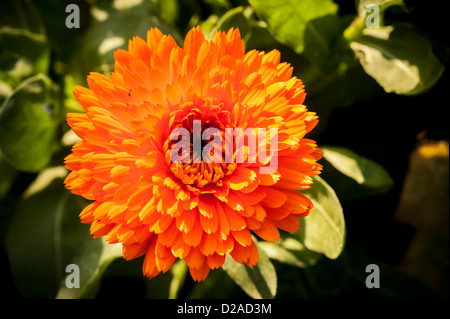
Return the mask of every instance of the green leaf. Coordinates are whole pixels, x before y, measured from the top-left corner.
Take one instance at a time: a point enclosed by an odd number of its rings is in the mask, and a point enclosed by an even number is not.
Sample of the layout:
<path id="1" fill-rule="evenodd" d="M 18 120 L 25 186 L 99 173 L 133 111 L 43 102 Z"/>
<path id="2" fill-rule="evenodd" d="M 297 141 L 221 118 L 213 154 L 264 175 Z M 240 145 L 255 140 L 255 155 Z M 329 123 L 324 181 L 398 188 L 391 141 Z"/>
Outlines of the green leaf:
<path id="1" fill-rule="evenodd" d="M 229 255 L 227 255 L 225 262 L 221 268 L 251 297 L 255 299 L 270 299 L 275 297 L 277 289 L 277 278 L 275 269 L 269 258 L 257 243 L 259 255 L 259 262 L 252 268 L 248 267 L 247 265 L 238 263 Z"/>
<path id="2" fill-rule="evenodd" d="M 293 48 L 298 53 L 302 53 L 313 62 L 321 66 L 329 62 L 329 57 L 332 53 L 332 46 L 335 40 L 339 35 L 338 21 L 337 14 L 338 6 L 331 0 L 249 0 L 250 3 L 261 18 L 266 21 L 269 27 L 278 41 Z"/>
<path id="3" fill-rule="evenodd" d="M 359 184 L 373 188 L 388 189 L 392 186 L 393 180 L 387 172 L 381 165 L 346 148 L 334 146 L 322 146 L 321 148 L 324 152 L 323 157 L 340 172 L 353 179 Z"/>
<path id="4" fill-rule="evenodd" d="M 305 246 L 300 240 L 298 234 L 293 234 L 283 233 L 278 241 L 274 243 L 262 241 L 257 244 L 261 247 L 268 256 L 270 258 L 289 265 L 304 268 L 312 266 L 318 262 L 322 256 L 322 254 L 316 252 L 308 249 Z"/>
<path id="5" fill-rule="evenodd" d="M 63 278 L 66 266 L 71 263 L 74 255 L 86 238 L 90 238 L 89 231 L 89 226 L 80 223 L 78 215 L 87 203 L 80 197 L 73 195 L 63 188 L 63 179 L 67 172 L 63 167 L 44 169 L 27 190 L 22 199 L 18 204 L 11 221 L 6 236 L 6 250 L 11 268 L 12 275 L 20 292 L 27 298 L 52 298 L 56 295 L 60 282 Z"/>
<path id="6" fill-rule="evenodd" d="M 0 29 L 0 47 L 2 48 L 0 56 L 0 83 L 4 83 L 4 85 L 8 85 L 13 89 L 23 80 L 39 73 L 47 73 L 50 60 L 50 50 L 45 37 L 39 34 L 35 34 L 25 30 L 19 29 L 12 29 L 7 27 Z"/>
<path id="7" fill-rule="evenodd" d="M 87 238 L 70 263 L 79 266 L 80 282 L 80 288 L 68 288 L 66 284 L 66 278 L 63 278 L 60 284 L 58 292 L 56 296 L 57 299 L 68 299 L 85 298 L 91 295 L 99 285 L 103 274 L 109 265 L 117 258 L 122 257 L 122 244 L 109 244 L 102 238 Z"/>
<path id="8" fill-rule="evenodd" d="M 20 170 L 32 172 L 38 171 L 45 167 L 49 163 L 55 146 L 57 129 L 60 122 L 60 105 L 56 102 L 54 89 L 51 80 L 41 73 L 22 82 L 10 97 L 5 101 L 0 113 L 0 147 L 4 156 L 9 162 L 13 166 Z"/>
<path id="9" fill-rule="evenodd" d="M 310 198 L 314 205 L 312 212 L 308 216 L 299 218 L 304 227 L 300 227 L 299 235 L 308 249 L 325 254 L 329 259 L 335 259 L 339 256 L 343 249 L 345 240 L 345 224 L 343 212 L 341 205 L 333 189 L 320 177 L 316 176 L 310 189 L 300 192 Z"/>
<path id="10" fill-rule="evenodd" d="M 365 71 L 376 80 L 381 87 L 387 92 L 391 92 L 399 94 L 412 95 L 424 93 L 436 83 L 444 71 L 444 67 L 433 52 L 431 43 L 423 36 L 411 28 L 404 26 L 397 25 L 387 27 L 368 29 L 364 29 L 363 35 L 350 42 L 350 46 L 355 53 Z"/>

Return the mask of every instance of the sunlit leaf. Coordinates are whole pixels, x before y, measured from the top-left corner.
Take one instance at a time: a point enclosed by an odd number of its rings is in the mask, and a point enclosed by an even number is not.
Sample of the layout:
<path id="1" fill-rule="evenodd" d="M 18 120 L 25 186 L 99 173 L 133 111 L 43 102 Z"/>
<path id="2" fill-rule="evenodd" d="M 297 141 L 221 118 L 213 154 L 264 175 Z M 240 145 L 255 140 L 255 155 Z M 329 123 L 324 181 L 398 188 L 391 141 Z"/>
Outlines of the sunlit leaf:
<path id="1" fill-rule="evenodd" d="M 343 147 L 331 146 L 320 146 L 324 153 L 323 157 L 337 169 L 342 173 L 355 180 L 358 183 L 373 188 L 387 189 L 391 187 L 394 182 L 387 172 L 382 166 L 375 162 L 354 152 L 351 150 Z"/>
<path id="2" fill-rule="evenodd" d="M 338 6 L 333 1 L 329 0 L 249 0 L 250 3 L 260 17 L 265 20 L 275 36 L 280 42 L 293 48 L 297 53 L 301 53 L 308 57 L 313 62 L 321 66 L 327 63 L 332 52 L 331 48 L 335 39 L 337 38 L 339 31 L 337 15 Z"/>
<path id="3" fill-rule="evenodd" d="M 433 86 L 443 73 L 444 67 L 434 53 L 430 42 L 423 36 L 411 28 L 404 26 L 397 25 L 393 26 L 379 28 L 365 29 L 363 35 L 354 40 L 350 45 L 358 58 L 362 66 L 367 73 L 374 78 L 385 91 L 400 94 L 411 95 L 423 93 Z"/>
<path id="4" fill-rule="evenodd" d="M 303 227 L 300 227 L 299 233 L 306 247 L 311 250 L 325 254 L 329 258 L 334 259 L 338 257 L 343 250 L 345 239 L 345 224 L 343 212 L 341 205 L 333 189 L 320 177 L 316 176 L 310 189 L 301 192 L 310 198 L 314 205 L 312 212 L 307 216 L 299 219 Z"/>
<path id="5" fill-rule="evenodd" d="M 43 74 L 39 74 L 26 80 L 20 84 L 11 96 L 5 101 L 0 113 L 0 147 L 5 158 L 15 167 L 20 170 L 34 172 L 38 171 L 46 166 L 49 162 L 55 147 L 57 128 L 60 123 L 60 107 L 55 98 L 55 93 L 53 85 L 50 79 Z"/>
<path id="6" fill-rule="evenodd" d="M 296 234 L 285 234 L 282 234 L 281 238 L 276 243 L 262 241 L 258 243 L 259 247 L 262 248 L 269 258 L 276 260 L 283 263 L 302 268 L 313 266 L 319 261 L 323 254 L 307 249 L 305 246 L 300 240 Z"/>
<path id="7" fill-rule="evenodd" d="M 277 278 L 275 269 L 269 258 L 262 248 L 258 248 L 259 256 L 259 262 L 252 268 L 248 267 L 247 265 L 238 263 L 228 254 L 222 268 L 249 296 L 255 299 L 260 299 L 262 298 L 267 299 L 275 297 L 277 289 Z"/>

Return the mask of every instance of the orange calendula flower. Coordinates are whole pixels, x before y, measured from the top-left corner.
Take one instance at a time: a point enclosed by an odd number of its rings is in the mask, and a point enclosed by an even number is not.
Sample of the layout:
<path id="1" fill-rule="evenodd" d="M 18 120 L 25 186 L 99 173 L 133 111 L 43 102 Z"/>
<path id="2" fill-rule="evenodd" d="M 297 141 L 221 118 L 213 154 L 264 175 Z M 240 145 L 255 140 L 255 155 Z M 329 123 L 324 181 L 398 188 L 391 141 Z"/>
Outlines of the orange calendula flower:
<path id="1" fill-rule="evenodd" d="M 109 243 L 122 243 L 124 258 L 128 260 L 144 255 L 143 273 L 150 278 L 170 269 L 176 258 L 184 259 L 194 280 L 203 281 L 211 270 L 222 266 L 227 254 L 251 267 L 258 262 L 258 252 L 251 233 L 267 241 L 274 242 L 280 237 L 279 229 L 294 233 L 300 227 L 298 218 L 309 214 L 313 206 L 307 197 L 295 191 L 309 188 L 314 175 L 320 174 L 321 165 L 316 162 L 323 156 L 315 142 L 304 137 L 318 122 L 317 116 L 303 105 L 305 94 L 303 82 L 292 75 L 293 68 L 287 63 L 280 63 L 280 54 L 276 49 L 268 53 L 253 50 L 246 53 L 238 28 L 216 33 L 211 40 L 206 40 L 198 26 L 187 34 L 182 48 L 172 38 L 153 28 L 148 32 L 147 41 L 137 37 L 130 41 L 128 50 L 115 51 L 115 70 L 109 77 L 93 72 L 88 77 L 89 89 L 77 86 L 73 92 L 86 112 L 67 114 L 68 124 L 82 140 L 74 145 L 72 152 L 65 160 L 66 167 L 71 171 L 65 181 L 66 188 L 92 201 L 80 214 L 81 222 L 91 224 L 90 232 L 95 237 L 104 236 Z"/>

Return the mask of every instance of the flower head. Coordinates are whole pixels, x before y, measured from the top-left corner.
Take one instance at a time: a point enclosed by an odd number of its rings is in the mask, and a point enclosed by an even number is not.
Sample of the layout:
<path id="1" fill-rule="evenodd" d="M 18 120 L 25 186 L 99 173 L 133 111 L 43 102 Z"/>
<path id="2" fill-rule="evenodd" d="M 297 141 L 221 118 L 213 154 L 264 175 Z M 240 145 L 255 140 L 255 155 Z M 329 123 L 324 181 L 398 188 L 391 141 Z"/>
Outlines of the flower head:
<path id="1" fill-rule="evenodd" d="M 253 50 L 246 53 L 238 28 L 216 33 L 211 40 L 206 40 L 198 27 L 189 31 L 181 48 L 172 37 L 164 35 L 157 29 L 149 30 L 146 41 L 136 36 L 130 41 L 128 49 L 115 51 L 115 70 L 109 77 L 93 72 L 88 77 L 89 89 L 77 86 L 73 93 L 87 113 L 69 113 L 67 117 L 69 125 L 82 140 L 74 145 L 72 152 L 65 160 L 66 167 L 71 171 L 65 181 L 66 188 L 92 201 L 80 214 L 81 222 L 91 224 L 90 231 L 94 237 L 104 236 L 109 243 L 122 243 L 124 258 L 128 260 L 144 255 L 143 273 L 150 278 L 170 269 L 176 258 L 184 259 L 194 280 L 204 280 L 211 269 L 221 267 L 228 253 L 237 261 L 252 266 L 258 262 L 258 251 L 252 237 L 252 233 L 267 241 L 274 242 L 280 237 L 279 229 L 294 233 L 300 224 L 298 218 L 309 214 L 313 206 L 307 197 L 294 190 L 309 189 L 313 176 L 320 173 L 321 165 L 317 163 L 322 154 L 313 140 L 303 138 L 318 122 L 317 116 L 303 105 L 305 94 L 303 82 L 292 75 L 293 68 L 288 63 L 280 63 L 280 53 L 275 50 L 268 53 Z"/>

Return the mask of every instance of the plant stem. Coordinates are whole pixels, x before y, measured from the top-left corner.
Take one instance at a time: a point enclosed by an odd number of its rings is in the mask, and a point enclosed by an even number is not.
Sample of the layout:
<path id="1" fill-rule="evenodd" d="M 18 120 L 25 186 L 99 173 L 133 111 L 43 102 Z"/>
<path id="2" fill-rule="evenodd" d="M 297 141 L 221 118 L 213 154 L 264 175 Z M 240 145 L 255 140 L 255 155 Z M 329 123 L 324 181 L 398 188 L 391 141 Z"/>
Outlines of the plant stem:
<path id="1" fill-rule="evenodd" d="M 365 20 L 360 18 L 358 15 L 352 22 L 345 30 L 343 33 L 343 38 L 349 43 L 357 39 L 361 36 L 362 32 L 365 28 Z"/>

